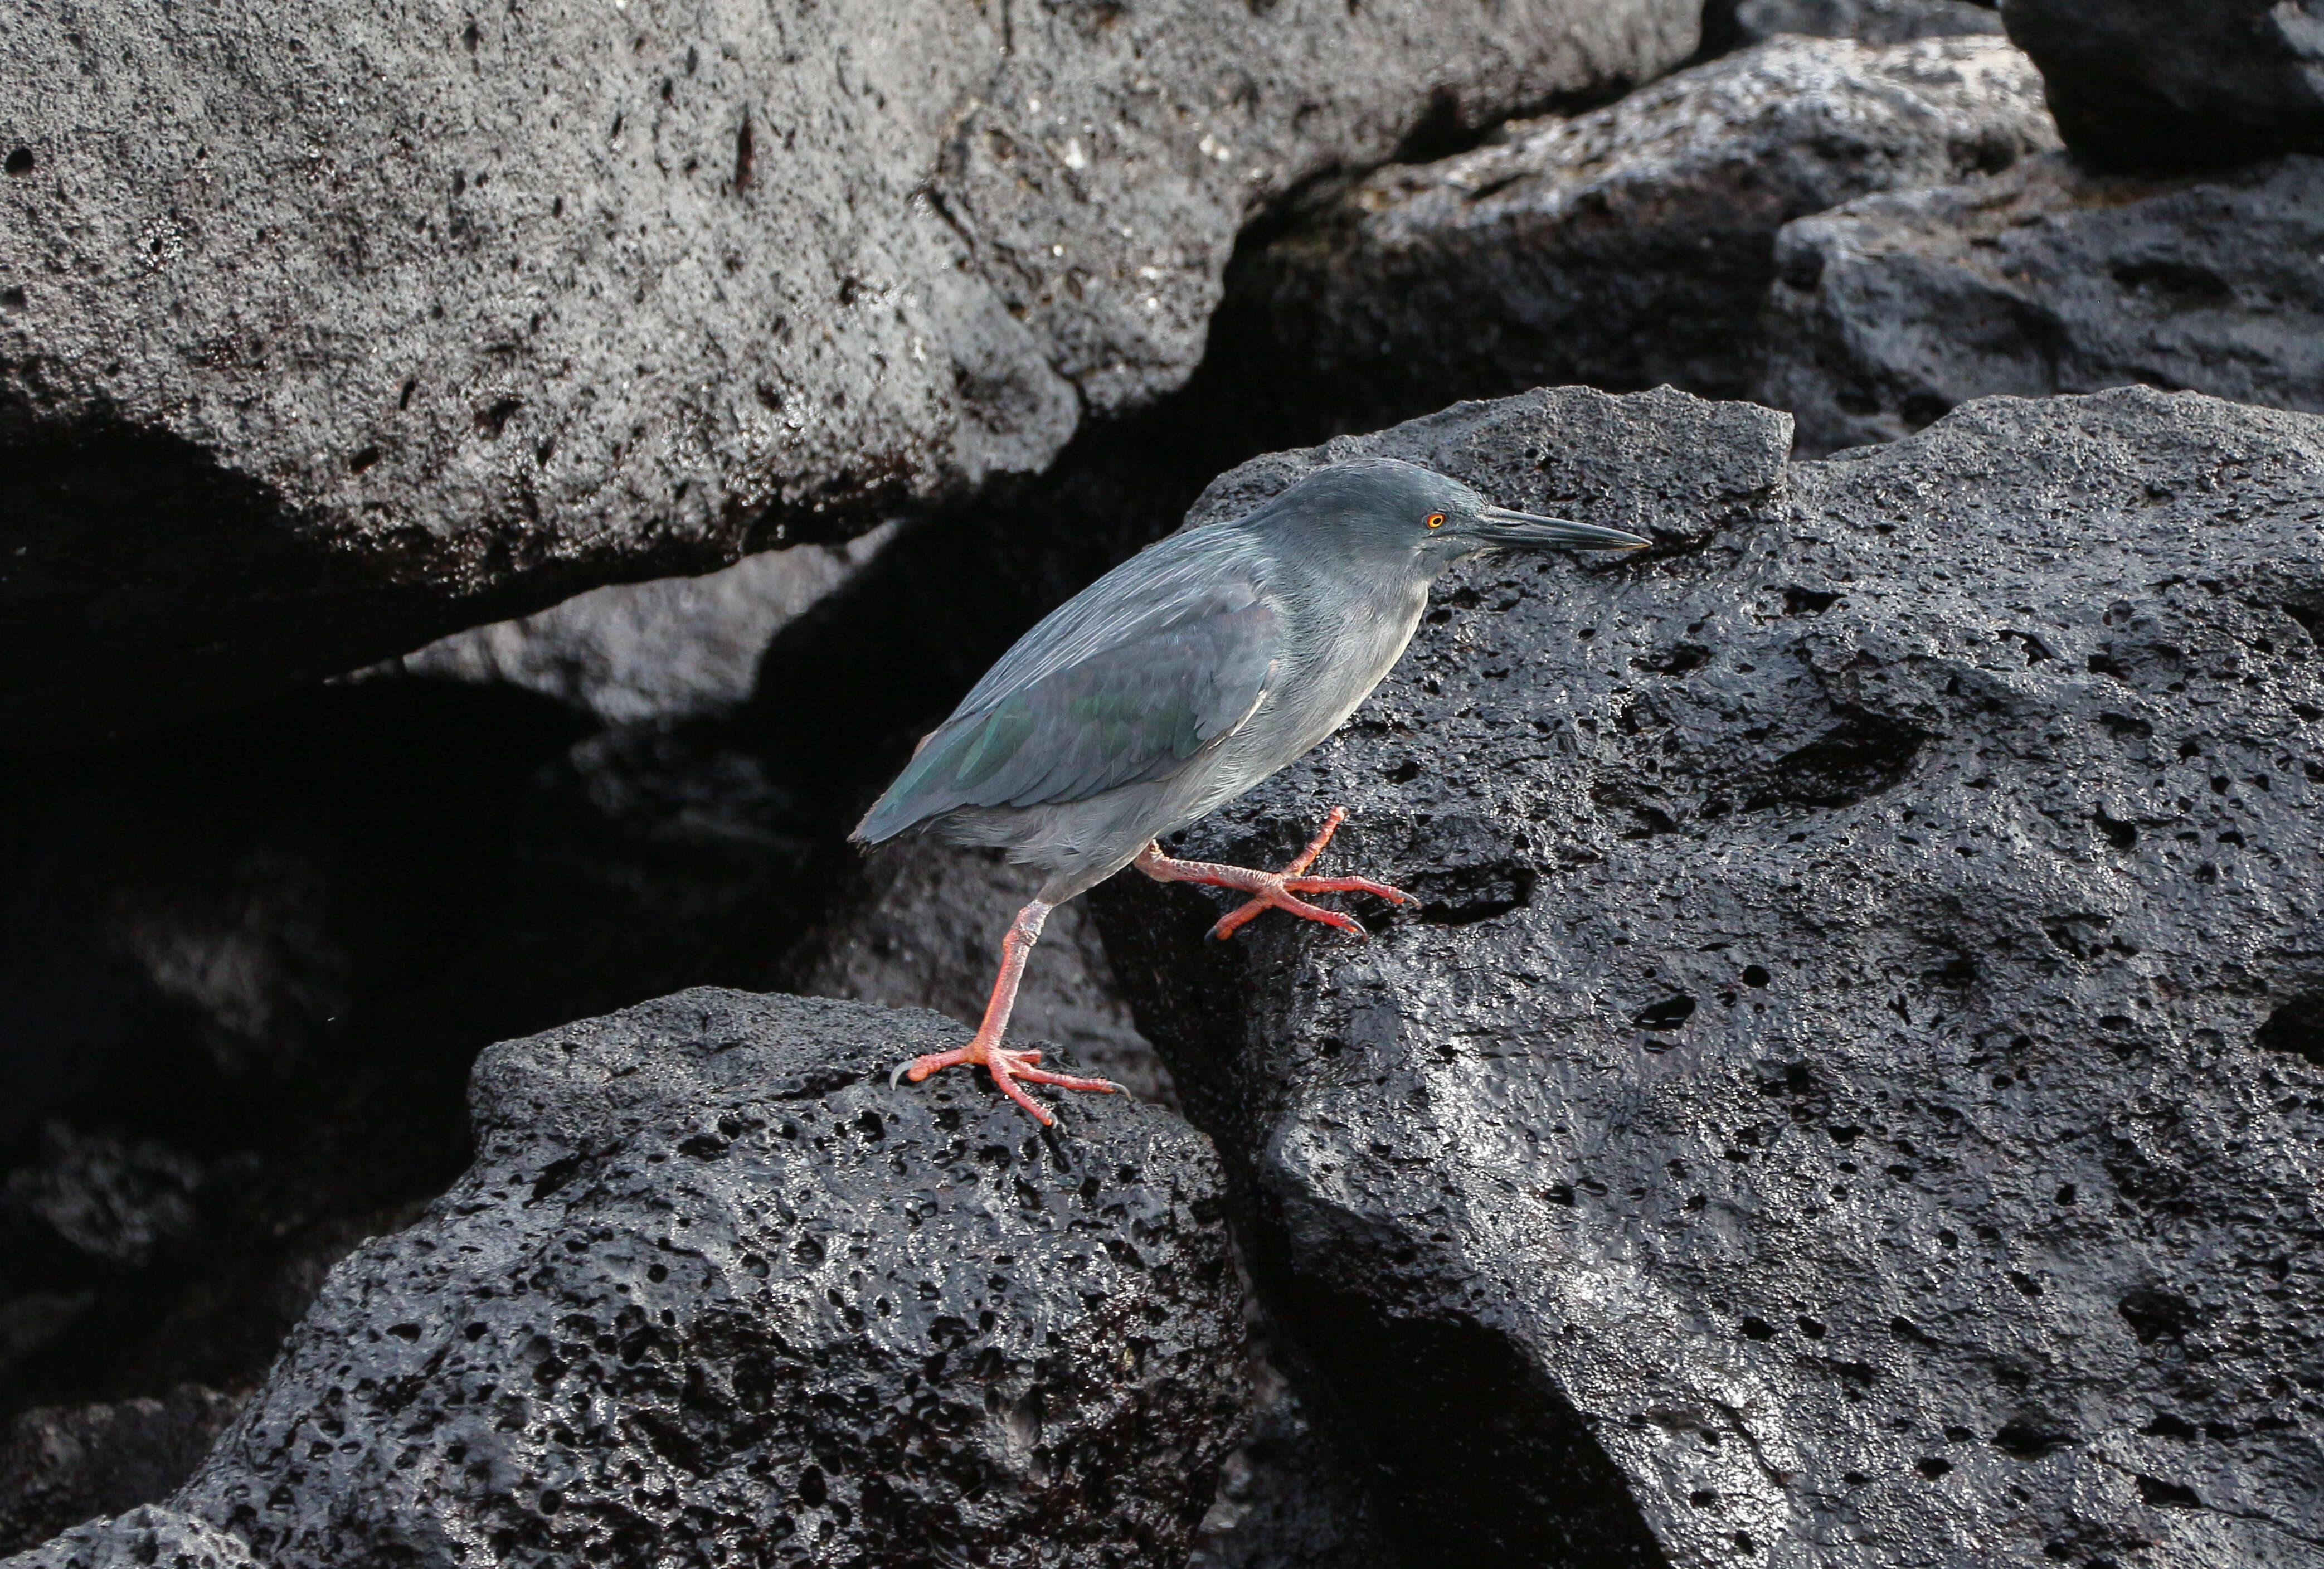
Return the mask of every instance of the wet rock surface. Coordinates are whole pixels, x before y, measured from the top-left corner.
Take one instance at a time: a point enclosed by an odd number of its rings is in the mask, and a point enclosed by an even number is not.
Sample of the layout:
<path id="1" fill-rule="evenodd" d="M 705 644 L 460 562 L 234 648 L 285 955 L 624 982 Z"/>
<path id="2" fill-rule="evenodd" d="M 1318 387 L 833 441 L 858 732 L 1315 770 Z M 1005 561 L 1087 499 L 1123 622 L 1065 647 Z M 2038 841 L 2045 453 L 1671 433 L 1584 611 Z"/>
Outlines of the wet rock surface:
<path id="1" fill-rule="evenodd" d="M 76 8 L 42 0 L 0 31 L 0 445 L 10 575 L 0 586 L 0 736 L 84 737 L 328 675 L 610 580 L 711 568 L 777 542 L 834 539 L 1051 461 L 1083 416 L 1134 408 L 1182 382 L 1198 357 L 1234 232 L 1264 205 L 1318 169 L 1384 158 L 1417 130 L 1471 131 L 1513 109 L 1644 80 L 1694 49 L 1700 8 L 1682 0 L 1536 0 L 1485 13 L 1407 0 L 1348 10 L 1160 5 L 891 9 L 843 4 L 780 15 L 719 0 L 638 12 L 574 0 L 471 16 L 368 5 L 225 5 L 194 27 L 150 0 Z"/>
<path id="2" fill-rule="evenodd" d="M 2274 407 L 2324 411 L 2324 284 L 2310 259 L 2324 245 L 2324 160 L 2297 156 L 2202 178 L 2089 174 L 2064 157 L 2044 157 L 1963 186 L 1870 196 L 1785 226 L 1776 243 L 1767 375 L 1757 395 L 1797 414 L 1802 451 L 1812 454 L 1898 438 L 1973 396 L 2085 392 L 2135 383 L 2188 389 Z"/>
<path id="3" fill-rule="evenodd" d="M 1250 378 L 1280 383 L 1279 397 L 1329 404 L 1349 429 L 1439 409 L 1453 395 L 1486 396 L 1572 382 L 1626 390 L 1667 383 L 1708 394 L 1737 395 L 1757 384 L 1765 353 L 1758 317 L 1775 271 L 1775 234 L 1786 222 L 1871 191 L 1948 184 L 2058 144 L 2030 61 L 2001 39 L 1943 38 L 1877 48 L 1844 40 L 1784 38 L 1683 71 L 1584 115 L 1509 125 L 1486 147 L 1425 165 L 1393 165 L 1329 196 L 1238 263 L 1230 282 L 1229 345 L 1247 344 Z"/>
<path id="4" fill-rule="evenodd" d="M 2324 21 L 2310 0 L 2232 0 L 2192 9 L 2161 0 L 2108 0 L 2088 5 L 2070 0 L 2005 0 L 2001 11 L 2009 34 L 2042 67 L 2052 108 L 2069 143 L 2092 161 L 2125 167 L 2167 168 L 2225 164 L 2291 152 L 2324 152 Z"/>
<path id="5" fill-rule="evenodd" d="M 0 1554 L 32 1547 L 92 1518 L 120 1513 L 172 1492 L 187 1479 L 241 1406 L 239 1398 L 189 1384 L 171 1390 L 163 1398 L 27 1411 L 0 1430 Z"/>
<path id="6" fill-rule="evenodd" d="M 1218 905 L 1190 890 L 1104 884 L 1098 909 L 1141 1020 L 1236 1176 L 1259 1282 L 1333 1426 L 1368 1447 L 1406 1563 L 2078 1564 L 2307 1564 L 2324 1543 L 2316 1401 L 2324 967 L 2313 891 L 2324 764 L 2322 420 L 2137 388 L 2085 398 L 1980 401 L 1903 443 L 1784 468 L 1785 422 L 1762 410 L 1561 392 L 1453 410 L 1360 443 L 1468 475 L 1506 503 L 1630 528 L 1649 521 L 1664 548 L 1628 566 L 1489 562 L 1445 585 L 1412 651 L 1339 738 L 1185 837 L 1180 853 L 1269 865 L 1335 803 L 1352 811 L 1326 863 L 1418 888 L 1416 912 L 1369 911 L 1370 946 L 1267 920 L 1224 946 L 1203 939 Z M 1222 479 L 1199 516 L 1269 492 L 1346 446 L 1272 458 Z"/>
<path id="7" fill-rule="evenodd" d="M 478 1162 L 413 1228 L 364 1246 L 335 1270 L 263 1389 L 171 1507 L 232 1531 L 272 1565 L 364 1564 L 416 1554 L 429 1562 L 722 1561 L 745 1551 L 776 1563 L 1147 1563 L 1185 1549 L 1240 1421 L 1241 1332 L 1212 1151 L 1175 1117 L 1115 1098 L 1068 1103 L 1052 1137 L 965 1074 L 891 1091 L 887 1067 L 950 1038 L 953 1027 L 924 1012 L 700 990 L 492 1049 L 477 1065 Z"/>

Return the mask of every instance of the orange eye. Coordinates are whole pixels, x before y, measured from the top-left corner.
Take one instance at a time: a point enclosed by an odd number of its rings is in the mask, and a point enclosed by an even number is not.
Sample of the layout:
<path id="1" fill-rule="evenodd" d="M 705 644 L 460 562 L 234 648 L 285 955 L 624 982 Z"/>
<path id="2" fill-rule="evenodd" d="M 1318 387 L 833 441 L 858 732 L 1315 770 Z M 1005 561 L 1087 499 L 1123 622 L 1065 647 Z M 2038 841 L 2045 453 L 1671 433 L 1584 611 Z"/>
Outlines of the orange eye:
<path id="1" fill-rule="evenodd" d="M 1431 529 L 1441 528 L 1446 521 L 1446 515 L 1440 512 L 1430 514 L 1425 521 L 1427 527 Z"/>

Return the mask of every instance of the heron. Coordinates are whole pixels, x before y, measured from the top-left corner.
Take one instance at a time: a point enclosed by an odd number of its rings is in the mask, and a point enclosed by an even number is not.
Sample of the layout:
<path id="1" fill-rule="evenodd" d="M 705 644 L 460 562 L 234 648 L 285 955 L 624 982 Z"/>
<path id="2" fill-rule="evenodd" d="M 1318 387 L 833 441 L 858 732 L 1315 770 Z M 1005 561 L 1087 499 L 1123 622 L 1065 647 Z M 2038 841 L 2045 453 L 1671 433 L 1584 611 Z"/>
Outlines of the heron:
<path id="1" fill-rule="evenodd" d="M 1054 1117 L 1023 1085 L 1109 1093 L 1121 1085 L 1041 1069 L 1041 1053 L 1002 1044 L 1027 961 L 1052 909 L 1130 865 L 1157 881 L 1220 886 L 1249 896 L 1211 929 L 1222 941 L 1270 908 L 1364 937 L 1355 918 L 1301 896 L 1354 893 L 1401 904 L 1409 894 L 1368 877 L 1308 874 L 1347 814 L 1334 807 L 1304 852 L 1277 872 L 1171 858 L 1158 842 L 1253 788 L 1325 740 L 1382 680 L 1413 638 L 1435 579 L 1456 563 L 1502 549 L 1638 550 L 1653 541 L 1627 531 L 1498 507 L 1462 481 L 1406 461 L 1373 456 L 1322 466 L 1242 517 L 1181 530 L 1117 566 L 1024 634 L 930 734 L 850 835 L 868 847 L 915 832 L 963 846 L 998 847 L 1046 879 L 1003 937 L 1000 967 L 982 1023 L 966 1045 L 899 1064 L 890 1081 L 921 1082 L 947 1066 L 982 1065 L 1004 1094 L 1046 1126 Z"/>

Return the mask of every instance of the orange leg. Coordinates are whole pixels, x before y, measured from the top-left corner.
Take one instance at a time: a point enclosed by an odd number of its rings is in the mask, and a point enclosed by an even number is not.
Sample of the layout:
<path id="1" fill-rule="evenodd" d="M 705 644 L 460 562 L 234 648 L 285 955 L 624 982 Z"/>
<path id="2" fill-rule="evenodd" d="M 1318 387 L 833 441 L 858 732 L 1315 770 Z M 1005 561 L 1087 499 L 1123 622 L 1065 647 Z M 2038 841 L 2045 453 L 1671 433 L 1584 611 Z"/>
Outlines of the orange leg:
<path id="1" fill-rule="evenodd" d="M 1187 881 L 1248 891 L 1255 897 L 1223 918 L 1212 928 L 1212 937 L 1224 940 L 1268 908 L 1281 909 L 1302 918 L 1323 922 L 1361 937 L 1369 934 L 1351 917 L 1305 902 L 1294 895 L 1318 892 L 1364 892 L 1396 902 L 1408 901 L 1411 896 L 1393 887 L 1360 877 L 1330 878 L 1302 876 L 1319 856 L 1348 814 L 1344 808 L 1334 808 L 1306 849 L 1279 873 L 1213 863 L 1174 860 L 1163 854 L 1157 843 L 1148 844 L 1132 864 L 1148 875 L 1162 881 Z"/>
<path id="2" fill-rule="evenodd" d="M 905 1077 L 917 1084 L 948 1066 L 971 1064 L 984 1066 L 1001 1090 L 1045 1126 L 1055 1122 L 1051 1113 L 1020 1089 L 1019 1081 L 1058 1086 L 1065 1089 L 1111 1093 L 1123 1088 L 1111 1081 L 1078 1077 L 1047 1072 L 1033 1066 L 1041 1059 L 1039 1051 L 1009 1051 L 1001 1047 L 1029 954 L 1052 907 L 1036 900 L 1020 910 L 1004 939 L 1002 962 L 982 1022 L 971 1042 L 954 1050 L 925 1055 L 899 1066 L 891 1075 L 891 1084 Z"/>

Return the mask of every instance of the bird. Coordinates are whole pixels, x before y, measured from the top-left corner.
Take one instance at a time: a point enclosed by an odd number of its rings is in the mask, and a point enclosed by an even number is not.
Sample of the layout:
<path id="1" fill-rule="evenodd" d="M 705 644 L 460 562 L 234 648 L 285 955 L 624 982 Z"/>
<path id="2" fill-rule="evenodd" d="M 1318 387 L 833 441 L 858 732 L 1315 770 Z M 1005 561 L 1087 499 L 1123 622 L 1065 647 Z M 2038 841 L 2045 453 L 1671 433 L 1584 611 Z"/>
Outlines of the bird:
<path id="1" fill-rule="evenodd" d="M 1322 466 L 1241 517 L 1184 529 L 1134 554 L 1038 623 L 999 660 L 913 755 L 849 836 L 866 849 L 913 832 L 961 846 L 998 847 L 1046 878 L 1005 933 L 997 978 L 980 1027 L 966 1045 L 899 1064 L 891 1086 L 956 1066 L 982 1065 L 1004 1094 L 1045 1126 L 1054 1118 L 1022 1085 L 1105 1093 L 1122 1085 L 1040 1069 L 1041 1053 L 1002 1045 L 1027 960 L 1052 909 L 1130 865 L 1155 880 L 1218 886 L 1250 896 L 1211 931 L 1222 940 L 1270 908 L 1364 937 L 1356 919 L 1299 896 L 1360 892 L 1400 904 L 1411 896 L 1370 878 L 1307 875 L 1347 814 L 1335 807 L 1305 851 L 1278 872 L 1171 858 L 1158 842 L 1251 789 L 1323 742 L 1387 675 L 1414 636 L 1434 580 L 1457 563 L 1497 550 L 1561 549 L 1631 551 L 1653 542 L 1632 532 L 1499 508 L 1463 482 L 1406 461 L 1370 456 Z"/>

